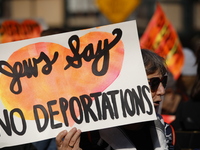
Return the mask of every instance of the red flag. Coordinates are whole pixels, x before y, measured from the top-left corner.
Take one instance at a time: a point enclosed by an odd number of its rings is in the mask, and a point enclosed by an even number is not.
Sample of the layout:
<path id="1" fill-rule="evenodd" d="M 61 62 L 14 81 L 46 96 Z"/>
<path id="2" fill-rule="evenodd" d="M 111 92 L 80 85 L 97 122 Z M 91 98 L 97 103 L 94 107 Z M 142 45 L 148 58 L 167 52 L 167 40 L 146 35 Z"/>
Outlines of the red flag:
<path id="1" fill-rule="evenodd" d="M 157 7 L 155 12 L 148 25 L 144 33 L 140 39 L 140 42 L 141 48 L 144 48 L 152 50 L 161 56 L 166 59 L 166 63 L 170 72 L 171 72 L 176 80 L 179 76 L 181 72 L 184 61 L 184 57 L 181 44 L 178 36 L 175 30 L 170 22 L 165 15 L 159 3 L 157 3 Z"/>
<path id="2" fill-rule="evenodd" d="M 25 20 L 21 23 L 15 20 L 7 20 L 3 22 L 0 25 L 0 43 L 5 43 L 15 41 L 27 39 L 38 37 L 40 37 L 40 34 L 42 30 L 41 26 L 37 21 L 33 20 Z"/>

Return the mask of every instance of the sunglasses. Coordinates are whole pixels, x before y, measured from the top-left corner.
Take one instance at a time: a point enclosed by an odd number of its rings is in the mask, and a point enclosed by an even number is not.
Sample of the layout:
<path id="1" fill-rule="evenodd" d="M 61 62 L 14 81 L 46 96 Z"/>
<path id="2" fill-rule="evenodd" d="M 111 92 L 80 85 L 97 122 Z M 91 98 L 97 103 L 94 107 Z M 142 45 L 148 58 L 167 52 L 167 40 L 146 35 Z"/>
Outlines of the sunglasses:
<path id="1" fill-rule="evenodd" d="M 157 90 L 158 88 L 160 83 L 162 83 L 163 87 L 166 88 L 167 82 L 167 76 L 163 76 L 161 79 L 158 77 L 154 77 L 147 80 L 149 80 L 149 84 L 152 92 L 158 91 Z"/>

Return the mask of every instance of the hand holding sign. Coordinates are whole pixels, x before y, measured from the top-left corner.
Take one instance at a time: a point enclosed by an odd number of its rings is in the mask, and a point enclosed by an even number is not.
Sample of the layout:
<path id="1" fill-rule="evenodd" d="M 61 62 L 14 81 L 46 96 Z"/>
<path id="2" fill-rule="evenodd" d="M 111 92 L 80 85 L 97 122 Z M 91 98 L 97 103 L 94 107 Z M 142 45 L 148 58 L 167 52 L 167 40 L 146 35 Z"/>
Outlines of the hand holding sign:
<path id="1" fill-rule="evenodd" d="M 65 130 L 64 130 L 58 134 L 56 138 L 56 142 L 58 150 L 69 150 L 67 149 L 72 150 L 70 149 L 77 150 L 81 150 L 81 148 L 79 146 L 80 141 L 80 137 L 81 131 L 76 129 L 77 128 L 72 128 L 69 132 Z"/>

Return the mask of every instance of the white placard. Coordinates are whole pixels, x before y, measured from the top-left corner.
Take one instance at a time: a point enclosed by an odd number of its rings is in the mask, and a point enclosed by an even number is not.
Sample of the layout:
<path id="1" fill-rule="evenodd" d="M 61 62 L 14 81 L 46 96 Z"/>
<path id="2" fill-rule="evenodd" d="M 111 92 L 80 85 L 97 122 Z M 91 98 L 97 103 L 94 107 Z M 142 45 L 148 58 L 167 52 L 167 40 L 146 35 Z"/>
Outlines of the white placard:
<path id="1" fill-rule="evenodd" d="M 54 137 L 62 130 L 66 129 L 69 130 L 73 127 L 77 127 L 83 131 L 87 131 L 133 123 L 153 120 L 157 119 L 155 113 L 144 67 L 141 54 L 137 30 L 136 21 L 130 21 L 99 27 L 37 38 L 2 44 L 0 44 L 0 125 L 0 147 L 10 146 L 42 140 Z"/>

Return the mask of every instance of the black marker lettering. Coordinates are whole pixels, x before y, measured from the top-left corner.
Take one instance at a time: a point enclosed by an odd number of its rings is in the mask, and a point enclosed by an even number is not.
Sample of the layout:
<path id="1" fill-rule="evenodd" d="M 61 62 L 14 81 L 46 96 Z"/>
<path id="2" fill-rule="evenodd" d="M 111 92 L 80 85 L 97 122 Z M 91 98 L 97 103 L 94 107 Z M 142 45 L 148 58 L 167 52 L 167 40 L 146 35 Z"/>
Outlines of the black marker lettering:
<path id="1" fill-rule="evenodd" d="M 86 46 L 81 54 L 79 54 L 80 45 L 80 41 L 78 36 L 76 35 L 71 36 L 69 39 L 68 43 L 71 50 L 73 54 L 73 56 L 66 56 L 66 61 L 68 62 L 68 66 L 67 64 L 64 69 L 66 70 L 67 69 L 70 67 L 79 68 L 82 66 L 82 59 L 88 62 L 94 59 L 93 63 L 92 64 L 92 70 L 93 74 L 97 76 L 101 76 L 106 74 L 109 66 L 109 56 L 110 58 L 109 50 L 115 46 L 120 40 L 122 35 L 122 33 L 121 29 L 115 29 L 112 34 L 116 34 L 116 36 L 114 40 L 109 43 L 108 44 L 108 39 L 105 39 L 103 43 L 102 40 L 100 40 L 98 41 L 96 53 L 94 53 L 94 48 L 92 43 L 90 43 Z M 99 63 L 101 59 L 103 59 L 103 63 L 101 64 L 99 64 Z M 102 66 L 102 68 L 98 70 L 99 66 Z M 75 42 L 75 44 L 74 45 L 71 43 Z"/>
<path id="2" fill-rule="evenodd" d="M 82 112 L 80 100 L 76 97 L 72 97 L 69 102 L 69 106 L 71 115 L 73 119 L 77 124 L 81 124 L 83 120 L 83 113 Z M 77 116 L 76 113 L 75 109 L 75 105 L 77 105 L 79 109 L 80 115 L 80 116 Z M 79 119 L 77 118 L 79 117 Z"/>
<path id="3" fill-rule="evenodd" d="M 40 105 L 34 105 L 33 108 L 35 120 L 38 131 L 41 132 L 45 130 L 48 124 L 49 120 L 48 112 L 47 111 L 44 106 Z M 44 123 L 42 127 L 41 125 L 39 115 L 38 116 L 38 112 L 39 108 L 43 114 L 44 118 Z"/>
<path id="4" fill-rule="evenodd" d="M 134 95 L 133 95 L 131 90 L 130 89 L 126 89 L 124 92 L 124 94 L 122 90 L 120 90 L 121 100 L 122 104 L 123 116 L 126 117 L 127 117 L 127 112 L 130 116 L 134 116 L 135 114 L 135 106 Z"/>
<path id="5" fill-rule="evenodd" d="M 138 94 L 136 93 L 134 89 L 132 89 L 132 93 L 135 100 L 135 104 L 137 112 L 138 117 L 140 115 L 140 111 L 141 109 L 142 113 L 145 113 L 145 110 L 143 98 L 141 88 L 141 86 L 137 86 L 137 90 Z"/>
<path id="6" fill-rule="evenodd" d="M 46 63 L 42 68 L 42 73 L 46 75 L 47 75 L 51 72 L 52 68 L 53 63 L 54 64 L 58 57 L 58 52 L 55 52 L 54 55 L 53 59 L 51 61 L 48 57 L 44 52 L 41 52 L 39 58 L 37 59 L 33 58 L 31 64 L 31 59 L 28 59 L 28 62 L 25 60 L 22 61 L 22 63 L 18 62 L 15 62 L 13 66 L 13 68 L 8 62 L 4 61 L 0 61 L 0 73 L 13 78 L 10 84 L 10 91 L 15 94 L 19 94 L 22 92 L 22 88 L 20 78 L 24 77 L 31 78 L 32 76 L 37 77 L 38 73 L 38 69 L 37 64 L 38 64 L 43 61 Z M 10 70 L 8 71 L 2 67 L 5 66 L 5 67 Z"/>
<path id="7" fill-rule="evenodd" d="M 115 91 L 110 91 L 106 93 L 111 96 L 112 106 L 113 104 L 114 115 L 117 120 L 119 117 L 117 106 L 116 100 L 116 96 L 119 92 L 119 90 L 113 90 Z"/>
<path id="8" fill-rule="evenodd" d="M 102 115 L 101 108 L 99 100 L 100 95 L 101 97 L 101 92 L 96 92 L 98 93 L 93 93 L 89 95 L 92 97 L 94 97 L 95 104 L 97 109 L 98 119 L 101 120 L 102 120 Z"/>
<path id="9" fill-rule="evenodd" d="M 12 130 L 18 135 L 24 135 L 26 131 L 27 127 L 26 123 L 25 118 L 22 112 L 19 108 L 14 108 L 16 109 L 11 110 L 10 115 L 10 124 L 11 122 Z M 20 116 L 22 123 L 22 131 L 18 131 L 15 124 L 14 117 L 13 118 L 14 114 L 14 113 L 18 113 L 19 117 Z"/>
<path id="10" fill-rule="evenodd" d="M 94 121 L 97 121 L 98 120 L 97 117 L 91 108 L 90 108 L 92 104 L 92 100 L 90 96 L 86 95 L 82 95 L 81 97 L 80 95 L 80 99 L 82 103 L 85 116 L 85 120 L 88 124 L 90 122 L 89 115 L 90 113 L 90 115 Z"/>
<path id="11" fill-rule="evenodd" d="M 69 126 L 68 117 L 66 113 L 66 112 L 68 108 L 68 101 L 64 98 L 59 98 L 59 102 L 61 111 L 65 125 L 65 126 Z"/>
<path id="12" fill-rule="evenodd" d="M 142 92 L 145 99 L 146 100 L 149 107 L 149 111 L 146 111 L 148 115 L 151 115 L 153 112 L 153 107 L 150 100 L 147 95 L 146 92 L 146 90 L 149 94 L 150 92 L 150 91 L 149 87 L 148 87 L 144 85 L 143 87 L 142 85 Z"/>
<path id="13" fill-rule="evenodd" d="M 9 137 L 10 136 L 12 135 L 11 125 L 9 119 L 8 112 L 5 108 L 3 111 L 3 113 L 5 121 L 5 125 L 3 122 L 1 118 L 0 119 L 0 124 L 1 126 Z"/>
<path id="14" fill-rule="evenodd" d="M 102 106 L 103 112 L 102 110 L 103 114 L 103 120 L 106 120 L 107 118 L 107 110 L 109 113 L 111 118 L 114 119 L 114 114 L 111 104 L 107 95 L 105 94 L 107 93 L 103 93 L 102 96 Z"/>
<path id="15" fill-rule="evenodd" d="M 60 123 L 54 124 L 54 117 L 52 116 L 60 114 L 59 113 L 59 111 L 54 111 L 53 112 L 52 105 L 54 105 L 58 102 L 56 100 L 52 100 L 52 101 L 47 102 L 47 105 L 49 110 L 49 114 L 50 118 L 51 128 L 54 129 L 62 127 L 62 123 Z"/>

